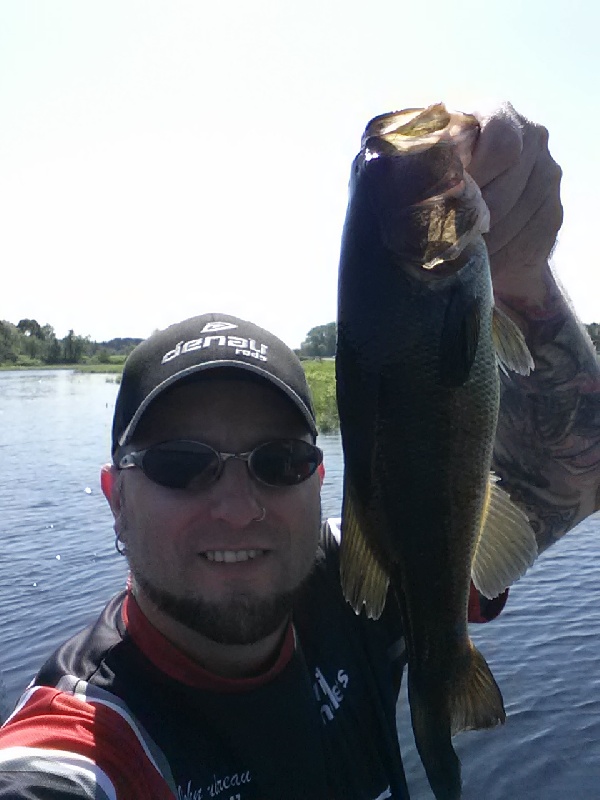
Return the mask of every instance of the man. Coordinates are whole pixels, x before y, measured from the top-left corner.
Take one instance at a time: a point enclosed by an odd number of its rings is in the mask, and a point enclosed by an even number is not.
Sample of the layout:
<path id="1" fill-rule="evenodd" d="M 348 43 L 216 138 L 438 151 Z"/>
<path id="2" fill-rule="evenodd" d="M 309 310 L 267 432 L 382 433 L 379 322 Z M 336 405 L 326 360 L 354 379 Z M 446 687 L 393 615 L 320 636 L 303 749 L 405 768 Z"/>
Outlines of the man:
<path id="1" fill-rule="evenodd" d="M 153 798 L 262 800 L 292 798 L 359 800 L 408 797 L 395 729 L 395 707 L 403 661 L 401 632 L 393 600 L 377 623 L 355 615 L 342 598 L 337 569 L 337 544 L 326 525 L 320 533 L 320 460 L 313 409 L 301 366 L 283 343 L 256 325 L 227 315 L 213 314 L 187 320 L 151 336 L 128 359 L 115 409 L 111 466 L 103 468 L 102 485 L 114 516 L 117 548 L 128 558 L 131 576 L 127 591 L 113 598 L 96 623 L 61 647 L 44 666 L 0 733 L 0 799 L 114 798 L 130 800 Z M 470 168 L 490 208 L 492 225 L 488 239 L 497 298 L 523 328 L 538 369 L 529 378 L 513 379 L 504 387 L 495 466 L 509 491 L 532 519 L 542 550 L 599 507 L 600 373 L 595 353 L 552 278 L 547 261 L 560 225 L 559 170 L 547 151 L 547 133 L 506 106 L 485 123 Z M 473 597 L 472 616 L 490 616 Z"/>

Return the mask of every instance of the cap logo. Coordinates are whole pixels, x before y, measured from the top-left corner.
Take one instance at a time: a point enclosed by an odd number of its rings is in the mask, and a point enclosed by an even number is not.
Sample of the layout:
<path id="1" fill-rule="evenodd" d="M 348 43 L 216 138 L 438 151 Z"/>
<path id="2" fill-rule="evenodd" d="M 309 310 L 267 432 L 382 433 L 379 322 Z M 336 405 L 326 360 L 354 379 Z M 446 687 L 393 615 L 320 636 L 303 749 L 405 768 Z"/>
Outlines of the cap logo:
<path id="1" fill-rule="evenodd" d="M 222 321 L 207 322 L 201 331 L 201 333 L 217 332 L 221 331 L 234 329 L 238 327 L 236 324 Z"/>
<path id="2" fill-rule="evenodd" d="M 233 348 L 235 356 L 243 356 L 252 358 L 266 363 L 267 359 L 268 345 L 256 342 L 256 340 L 243 337 L 219 335 L 209 335 L 186 341 L 180 341 L 173 349 L 166 352 L 161 359 L 161 365 L 169 362 L 183 354 L 193 351 L 208 348 Z M 212 358 L 230 357 L 230 353 L 226 353 Z M 232 327 L 239 327 L 225 323 Z M 207 331 L 205 326 L 203 332 Z"/>

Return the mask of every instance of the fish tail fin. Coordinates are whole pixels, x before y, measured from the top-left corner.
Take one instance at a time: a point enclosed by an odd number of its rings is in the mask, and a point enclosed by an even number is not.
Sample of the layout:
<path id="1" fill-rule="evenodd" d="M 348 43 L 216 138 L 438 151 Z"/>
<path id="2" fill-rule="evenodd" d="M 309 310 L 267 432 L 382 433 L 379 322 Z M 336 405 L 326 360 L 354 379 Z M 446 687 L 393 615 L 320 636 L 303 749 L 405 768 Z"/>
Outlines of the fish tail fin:
<path id="1" fill-rule="evenodd" d="M 470 643 L 458 669 L 448 682 L 440 681 L 439 677 L 423 680 L 413 676 L 409 665 L 408 689 L 415 742 L 433 792 L 437 800 L 459 800 L 461 796 L 460 762 L 452 746 L 451 737 L 462 730 L 488 728 L 504 722 L 506 717 L 501 693 L 484 658 L 478 650 Z"/>
<path id="2" fill-rule="evenodd" d="M 472 730 L 492 727 L 505 722 L 506 716 L 501 692 L 484 657 L 469 640 L 468 651 L 468 667 L 462 670 L 449 693 L 450 701 L 450 722 L 452 735 L 464 730 Z"/>
<path id="3" fill-rule="evenodd" d="M 342 537 L 340 555 L 340 578 L 344 596 L 357 614 L 361 612 L 363 604 L 368 618 L 379 619 L 384 608 L 389 584 L 389 576 L 381 566 L 363 533 L 356 515 L 351 492 L 346 485 L 342 515 Z"/>

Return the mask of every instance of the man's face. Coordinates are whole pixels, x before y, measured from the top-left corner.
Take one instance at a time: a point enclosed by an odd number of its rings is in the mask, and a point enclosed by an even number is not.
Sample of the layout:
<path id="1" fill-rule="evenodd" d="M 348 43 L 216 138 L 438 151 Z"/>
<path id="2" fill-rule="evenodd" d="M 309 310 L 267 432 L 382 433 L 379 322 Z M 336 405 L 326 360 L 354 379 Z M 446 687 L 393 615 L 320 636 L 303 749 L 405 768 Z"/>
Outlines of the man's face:
<path id="1" fill-rule="evenodd" d="M 314 565 L 320 522 L 320 482 L 317 474 L 295 487 L 273 488 L 258 483 L 250 476 L 246 463 L 229 458 L 217 483 L 201 490 L 163 488 L 149 480 L 139 468 L 119 472 L 118 503 L 113 503 L 117 529 L 125 546 L 135 583 L 162 612 L 195 631 L 223 644 L 246 644 L 260 640 L 277 629 L 288 616 L 296 592 Z M 203 442 L 222 452 L 246 452 L 267 441 L 279 438 L 311 438 L 298 412 L 282 393 L 266 384 L 240 380 L 216 378 L 174 388 L 151 405 L 139 425 L 134 450 L 168 440 L 183 439 Z"/>

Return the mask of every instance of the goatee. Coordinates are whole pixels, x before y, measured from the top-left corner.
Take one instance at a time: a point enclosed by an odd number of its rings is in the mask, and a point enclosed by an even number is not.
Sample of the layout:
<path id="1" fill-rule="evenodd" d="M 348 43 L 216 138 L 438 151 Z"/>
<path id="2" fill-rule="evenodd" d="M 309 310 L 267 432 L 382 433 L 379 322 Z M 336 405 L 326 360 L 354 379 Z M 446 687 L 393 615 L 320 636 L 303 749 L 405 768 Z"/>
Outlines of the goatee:
<path id="1" fill-rule="evenodd" d="M 175 595 L 155 585 L 145 577 L 133 570 L 133 576 L 135 581 L 159 610 L 193 631 L 217 643 L 227 645 L 248 645 L 260 641 L 274 632 L 290 617 L 295 600 L 309 576 L 295 590 L 279 593 L 268 598 L 259 598 L 243 593 L 235 595 L 224 601 L 217 603 L 202 599 Z"/>

